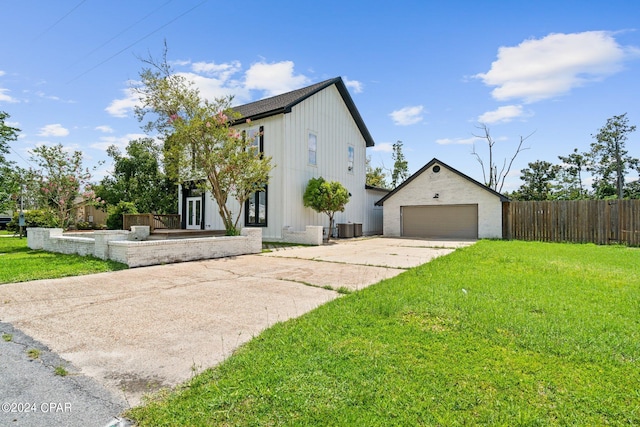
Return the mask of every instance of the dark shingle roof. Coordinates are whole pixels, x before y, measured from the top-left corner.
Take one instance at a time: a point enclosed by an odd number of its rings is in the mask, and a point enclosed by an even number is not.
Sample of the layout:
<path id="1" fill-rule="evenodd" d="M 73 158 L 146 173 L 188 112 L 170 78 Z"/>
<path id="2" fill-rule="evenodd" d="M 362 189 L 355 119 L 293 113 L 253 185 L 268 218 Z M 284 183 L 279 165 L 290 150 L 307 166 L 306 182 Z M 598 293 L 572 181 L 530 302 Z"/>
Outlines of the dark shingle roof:
<path id="1" fill-rule="evenodd" d="M 255 120 L 279 114 L 289 113 L 294 106 L 331 85 L 335 85 L 366 142 L 367 147 L 374 146 L 374 142 L 348 91 L 341 77 L 337 77 L 289 92 L 243 105 L 233 107 L 234 111 L 241 115 L 234 123 L 239 123 L 243 122 L 247 119 Z"/>

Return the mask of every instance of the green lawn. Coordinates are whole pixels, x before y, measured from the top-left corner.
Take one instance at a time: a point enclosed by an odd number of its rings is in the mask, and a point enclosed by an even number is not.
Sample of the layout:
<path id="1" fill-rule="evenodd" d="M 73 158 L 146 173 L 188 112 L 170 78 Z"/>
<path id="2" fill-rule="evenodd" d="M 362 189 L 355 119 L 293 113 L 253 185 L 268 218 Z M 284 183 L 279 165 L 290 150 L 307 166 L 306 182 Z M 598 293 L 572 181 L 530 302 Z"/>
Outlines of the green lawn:
<path id="1" fill-rule="evenodd" d="M 0 284 L 41 279 L 47 279 L 96 273 L 100 272 L 120 270 L 128 268 L 125 264 L 112 261 L 104 261 L 96 258 L 52 253 L 38 250 L 32 250 L 27 247 L 27 239 L 14 237 L 0 237 Z"/>
<path id="2" fill-rule="evenodd" d="M 477 244 L 327 304 L 302 317 L 278 324 L 258 336 L 216 368 L 205 371 L 183 386 L 127 413 L 142 426 L 295 425 L 339 426 L 488 425 L 639 425 L 640 417 L 640 249 L 523 242 L 482 241 Z"/>

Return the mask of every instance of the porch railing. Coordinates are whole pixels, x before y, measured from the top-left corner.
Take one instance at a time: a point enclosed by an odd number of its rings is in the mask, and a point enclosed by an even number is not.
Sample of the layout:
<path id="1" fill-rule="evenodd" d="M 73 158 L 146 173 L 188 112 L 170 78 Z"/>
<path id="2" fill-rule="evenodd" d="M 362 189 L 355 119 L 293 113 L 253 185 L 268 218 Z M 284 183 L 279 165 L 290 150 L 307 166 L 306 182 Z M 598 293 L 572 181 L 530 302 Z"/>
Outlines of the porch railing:
<path id="1" fill-rule="evenodd" d="M 181 229 L 181 222 L 179 214 L 163 214 L 165 215 L 147 213 L 149 214 L 123 214 L 123 229 L 130 230 L 131 226 L 149 226 L 151 234 L 155 229 Z"/>

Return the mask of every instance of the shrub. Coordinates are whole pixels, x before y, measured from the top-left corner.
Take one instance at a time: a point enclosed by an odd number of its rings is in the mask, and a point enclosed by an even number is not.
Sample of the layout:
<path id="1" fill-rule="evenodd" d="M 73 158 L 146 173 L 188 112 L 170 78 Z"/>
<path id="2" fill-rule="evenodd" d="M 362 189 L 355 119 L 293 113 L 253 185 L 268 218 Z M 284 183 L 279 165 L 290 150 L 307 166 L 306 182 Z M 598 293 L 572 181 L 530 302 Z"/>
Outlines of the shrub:
<path id="1" fill-rule="evenodd" d="M 113 230 L 118 230 L 123 229 L 123 214 L 135 214 L 139 213 L 134 203 L 121 201 L 115 206 L 110 206 L 108 209 L 108 216 L 106 222 L 107 228 Z"/>
<path id="2" fill-rule="evenodd" d="M 55 216 L 50 210 L 30 210 L 24 211 L 25 221 L 25 227 L 37 227 L 48 228 L 57 227 L 57 221 Z M 11 221 L 7 225 L 7 230 L 14 232 L 19 231 L 19 212 L 15 212 Z"/>
<path id="3" fill-rule="evenodd" d="M 78 221 L 75 225 L 76 229 L 81 230 L 90 230 L 94 229 L 94 225 L 88 222 L 84 221 Z"/>

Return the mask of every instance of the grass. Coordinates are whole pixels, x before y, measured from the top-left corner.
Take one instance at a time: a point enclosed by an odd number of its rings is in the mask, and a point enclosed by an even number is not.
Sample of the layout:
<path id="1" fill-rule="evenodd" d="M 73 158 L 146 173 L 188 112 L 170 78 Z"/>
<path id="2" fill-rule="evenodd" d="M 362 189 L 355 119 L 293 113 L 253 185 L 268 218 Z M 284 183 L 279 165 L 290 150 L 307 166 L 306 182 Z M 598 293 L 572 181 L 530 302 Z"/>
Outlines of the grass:
<path id="1" fill-rule="evenodd" d="M 0 240 L 0 284 L 27 281 L 41 279 L 47 279 L 96 273 L 100 272 L 120 270 L 129 268 L 124 264 L 109 260 L 105 261 L 94 257 L 62 254 L 47 252 L 39 250 L 32 250 L 27 247 L 27 238 L 3 237 Z"/>
<path id="2" fill-rule="evenodd" d="M 30 359 L 35 360 L 39 358 L 41 353 L 42 352 L 38 349 L 32 348 L 27 351 L 27 354 Z"/>
<path id="3" fill-rule="evenodd" d="M 525 242 L 482 241 L 366 289 L 341 297 L 299 318 L 275 325 L 245 345 L 218 367 L 204 371 L 179 388 L 127 413 L 140 426 L 316 425 L 320 426 L 455 425 L 551 426 L 558 425 L 640 425 L 640 249 Z"/>
<path id="4" fill-rule="evenodd" d="M 3 341 L 7 342 L 11 342 L 13 339 L 13 335 L 11 334 L 3 333 L 2 336 Z"/>
<path id="5" fill-rule="evenodd" d="M 279 248 L 296 247 L 309 247 L 314 245 L 305 244 L 297 243 L 279 242 L 275 242 L 263 241 L 262 245 L 263 245 L 262 253 L 270 253 Z"/>
<path id="6" fill-rule="evenodd" d="M 59 376 L 65 377 L 66 376 L 69 374 L 67 370 L 62 366 L 56 366 L 54 370 L 54 375 Z"/>

